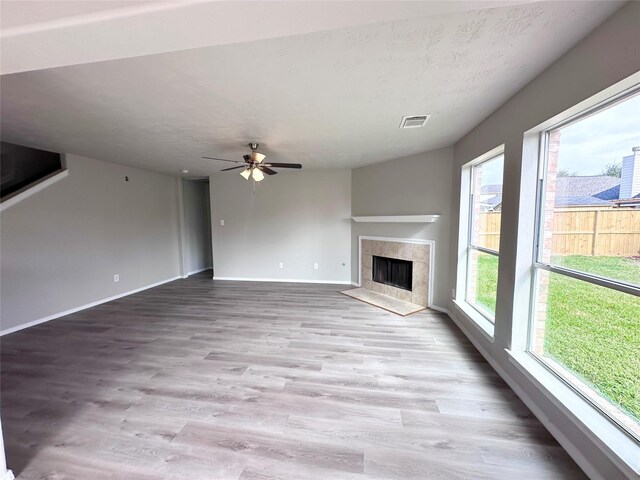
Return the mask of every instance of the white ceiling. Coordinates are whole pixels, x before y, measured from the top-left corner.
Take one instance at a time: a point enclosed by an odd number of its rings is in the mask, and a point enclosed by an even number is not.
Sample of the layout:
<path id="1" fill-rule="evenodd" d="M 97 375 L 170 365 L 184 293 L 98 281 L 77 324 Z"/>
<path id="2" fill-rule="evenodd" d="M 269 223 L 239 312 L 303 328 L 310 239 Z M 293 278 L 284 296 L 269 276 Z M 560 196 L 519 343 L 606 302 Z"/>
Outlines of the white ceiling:
<path id="1" fill-rule="evenodd" d="M 335 1 L 278 0 L 262 1 L 183 0 L 167 1 L 155 0 L 105 1 L 51 0 L 43 1 L 21 0 L 0 0 L 1 16 L 2 60 L 0 64 L 0 73 L 4 74 L 161 53 L 218 45 L 229 44 L 351 27 L 502 6 L 530 3 L 526 0 L 479 0 L 379 1 L 341 0 Z"/>
<path id="2" fill-rule="evenodd" d="M 30 28 L 43 28 L 81 17 L 95 16 L 109 12 L 110 14 L 122 10 L 129 10 L 140 5 L 142 2 L 104 0 L 100 1 L 87 0 L 83 1 L 19 0 L 5 0 L 1 3 L 2 15 L 0 19 L 0 28 L 4 31 L 9 29 Z"/>
<path id="3" fill-rule="evenodd" d="M 356 167 L 450 145 L 465 134 L 619 7 L 617 2 L 568 2 L 512 3 L 498 8 L 438 10 L 414 18 L 319 30 L 299 35 L 278 36 L 275 30 L 269 34 L 276 37 L 149 55 L 2 75 L 2 140 L 63 152 L 68 152 L 175 174 L 185 167 L 196 175 L 212 174 L 227 164 L 201 159 L 203 155 L 236 159 L 246 152 L 245 143 L 256 140 L 265 146 L 261 150 L 273 161 L 300 161 L 305 169 Z M 425 128 L 404 130 L 397 128 L 403 115 L 432 114 Z M 14 27 L 26 28 L 16 20 L 11 20 Z"/>

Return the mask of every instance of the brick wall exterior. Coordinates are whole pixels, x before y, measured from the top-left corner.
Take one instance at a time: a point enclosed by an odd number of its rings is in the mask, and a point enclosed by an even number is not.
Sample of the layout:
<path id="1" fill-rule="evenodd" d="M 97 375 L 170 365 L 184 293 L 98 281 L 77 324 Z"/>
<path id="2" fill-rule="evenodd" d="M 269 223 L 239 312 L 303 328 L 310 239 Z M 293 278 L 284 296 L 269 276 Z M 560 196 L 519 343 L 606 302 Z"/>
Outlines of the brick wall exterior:
<path id="1" fill-rule="evenodd" d="M 547 263 L 551 261 L 552 243 L 553 221 L 556 191 L 556 184 L 558 161 L 560 142 L 560 130 L 550 132 L 548 149 L 547 166 L 547 170 L 545 178 L 546 190 L 545 199 L 543 207 L 543 233 L 541 238 L 540 253 L 541 261 Z M 544 270 L 538 270 L 537 307 L 535 313 L 535 335 L 533 345 L 533 349 L 535 353 L 542 355 L 544 351 L 544 338 L 547 315 L 547 308 L 550 273 Z"/>

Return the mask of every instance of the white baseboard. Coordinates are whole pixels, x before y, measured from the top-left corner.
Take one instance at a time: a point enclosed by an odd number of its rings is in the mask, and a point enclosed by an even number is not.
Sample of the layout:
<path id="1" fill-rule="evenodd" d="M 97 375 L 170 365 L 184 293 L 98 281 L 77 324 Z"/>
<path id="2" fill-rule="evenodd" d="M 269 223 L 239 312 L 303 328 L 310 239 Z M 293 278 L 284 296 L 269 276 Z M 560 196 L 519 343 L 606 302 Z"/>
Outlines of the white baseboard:
<path id="1" fill-rule="evenodd" d="M 278 278 L 257 278 L 235 277 L 222 277 L 214 276 L 212 280 L 238 281 L 257 282 L 270 282 L 293 283 L 327 284 L 351 285 L 353 283 L 350 281 L 319 280 L 284 279 Z"/>
<path id="2" fill-rule="evenodd" d="M 179 279 L 181 276 L 176 276 L 171 278 L 119 294 L 99 300 L 94 302 L 61 312 L 17 326 L 5 329 L 0 331 L 0 336 L 5 335 L 31 327 L 83 310 L 136 293 Z M 2 477 L 0 480 L 4 480 Z"/>
<path id="3" fill-rule="evenodd" d="M 0 480 L 15 480 L 15 478 L 11 470 L 7 470 L 0 476 Z"/>
<path id="4" fill-rule="evenodd" d="M 463 321 L 456 315 L 448 314 L 454 322 L 496 372 L 508 385 L 565 450 L 569 455 L 579 466 L 591 480 L 606 480 L 573 442 L 561 431 L 555 426 L 544 412 L 500 365 L 498 365 L 495 361 L 470 333 Z"/>
<path id="5" fill-rule="evenodd" d="M 191 271 L 187 273 L 187 277 L 195 274 L 203 272 L 203 271 L 212 270 L 213 266 L 210 266 L 196 270 Z M 183 278 L 185 278 L 184 276 Z"/>
<path id="6" fill-rule="evenodd" d="M 447 308 L 435 305 L 431 305 L 429 308 L 436 311 L 446 314 L 450 316 L 451 316 L 449 311 Z"/>

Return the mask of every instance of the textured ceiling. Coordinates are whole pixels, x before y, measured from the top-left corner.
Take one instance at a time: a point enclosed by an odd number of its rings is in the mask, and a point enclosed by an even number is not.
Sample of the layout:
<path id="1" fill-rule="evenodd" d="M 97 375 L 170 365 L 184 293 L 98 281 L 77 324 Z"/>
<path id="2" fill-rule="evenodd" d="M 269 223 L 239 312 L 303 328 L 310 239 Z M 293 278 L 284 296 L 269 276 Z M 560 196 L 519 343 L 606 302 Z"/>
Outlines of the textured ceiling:
<path id="1" fill-rule="evenodd" d="M 131 7 L 132 2 L 126 0 L 122 1 L 64 1 L 2 0 L 0 6 L 2 13 L 0 20 L 0 28 L 3 30 L 22 27 L 29 25 L 55 22 L 72 17 L 106 12 Z"/>
<path id="2" fill-rule="evenodd" d="M 527 3 L 532 3 L 527 0 L 450 0 L 404 1 L 318 0 L 314 1 L 288 0 L 251 1 L 243 0 L 176 0 L 171 2 L 154 0 L 128 1 L 124 7 L 121 2 L 107 1 L 48 0 L 44 1 L 18 0 L 0 0 L 2 53 L 0 74 L 15 73 L 148 55 L 267 39 L 437 15 Z"/>
<path id="3" fill-rule="evenodd" d="M 504 102 L 621 5 L 606 2 L 560 2 L 545 2 L 464 12 L 294 36 L 7 75 L 2 77 L 2 140 L 173 173 L 187 167 L 195 175 L 212 174 L 227 164 L 199 159 L 204 155 L 240 158 L 248 141 L 259 141 L 271 161 L 300 161 L 305 169 L 355 167 L 450 145 Z M 403 115 L 432 114 L 425 128 L 402 130 L 397 128 Z"/>

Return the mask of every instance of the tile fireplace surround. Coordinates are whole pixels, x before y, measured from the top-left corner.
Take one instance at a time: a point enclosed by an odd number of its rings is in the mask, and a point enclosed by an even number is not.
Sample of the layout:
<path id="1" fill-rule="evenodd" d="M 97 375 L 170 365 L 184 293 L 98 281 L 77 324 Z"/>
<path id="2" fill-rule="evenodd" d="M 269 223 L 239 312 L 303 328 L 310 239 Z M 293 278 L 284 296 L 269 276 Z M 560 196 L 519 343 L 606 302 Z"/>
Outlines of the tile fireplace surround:
<path id="1" fill-rule="evenodd" d="M 430 307 L 432 295 L 431 289 L 434 246 L 432 241 L 423 240 L 360 236 L 359 240 L 360 268 L 359 274 L 360 286 L 369 290 L 423 306 Z M 372 265 L 373 255 L 396 259 L 413 261 L 412 285 L 413 291 L 409 291 L 372 281 Z"/>

